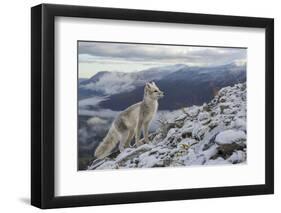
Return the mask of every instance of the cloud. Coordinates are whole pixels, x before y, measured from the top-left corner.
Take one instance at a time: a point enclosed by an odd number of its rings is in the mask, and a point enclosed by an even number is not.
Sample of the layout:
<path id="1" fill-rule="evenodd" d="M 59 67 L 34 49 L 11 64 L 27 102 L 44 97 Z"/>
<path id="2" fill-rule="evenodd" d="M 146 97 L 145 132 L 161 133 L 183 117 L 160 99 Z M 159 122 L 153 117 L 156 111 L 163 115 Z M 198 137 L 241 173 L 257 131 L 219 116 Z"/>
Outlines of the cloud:
<path id="1" fill-rule="evenodd" d="M 100 71 L 110 71 L 133 72 L 142 70 L 146 70 L 150 68 L 178 64 L 185 64 L 191 66 L 216 66 L 236 62 L 234 61 L 242 60 L 246 61 L 247 49 L 243 48 L 210 47 L 196 46 L 163 45 L 143 44 L 121 43 L 99 42 L 85 42 L 83 41 L 78 43 L 79 69 L 79 76 L 88 78 Z"/>
<path id="2" fill-rule="evenodd" d="M 114 73 L 107 73 L 102 76 L 98 81 L 81 86 L 83 88 L 92 90 L 101 91 L 109 95 L 110 93 L 110 95 L 126 91 L 134 89 L 135 87 L 133 84 L 135 80 L 133 76 L 126 74 L 128 75 L 124 75 L 124 73 L 112 72 Z"/>
<path id="3" fill-rule="evenodd" d="M 156 45 L 116 43 L 90 42 L 79 42 L 79 62 L 90 62 L 99 61 L 99 63 L 106 62 L 110 60 L 113 63 L 120 63 L 120 61 L 135 62 L 141 62 L 143 63 L 147 61 L 151 63 L 154 61 L 182 61 L 182 63 L 209 63 L 214 60 L 226 61 L 227 60 L 241 59 L 245 58 L 246 54 L 246 49 L 232 48 L 201 47 L 182 46 L 160 45 Z"/>

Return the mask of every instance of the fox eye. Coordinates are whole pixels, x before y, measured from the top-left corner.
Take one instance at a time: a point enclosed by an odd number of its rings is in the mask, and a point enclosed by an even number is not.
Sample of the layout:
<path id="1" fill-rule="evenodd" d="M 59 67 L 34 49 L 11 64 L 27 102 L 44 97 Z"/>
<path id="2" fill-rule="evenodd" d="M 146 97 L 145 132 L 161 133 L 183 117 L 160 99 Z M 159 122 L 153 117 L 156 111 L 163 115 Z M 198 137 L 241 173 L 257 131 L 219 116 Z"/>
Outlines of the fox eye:
<path id="1" fill-rule="evenodd" d="M 154 90 L 154 92 L 159 92 L 156 90 Z"/>

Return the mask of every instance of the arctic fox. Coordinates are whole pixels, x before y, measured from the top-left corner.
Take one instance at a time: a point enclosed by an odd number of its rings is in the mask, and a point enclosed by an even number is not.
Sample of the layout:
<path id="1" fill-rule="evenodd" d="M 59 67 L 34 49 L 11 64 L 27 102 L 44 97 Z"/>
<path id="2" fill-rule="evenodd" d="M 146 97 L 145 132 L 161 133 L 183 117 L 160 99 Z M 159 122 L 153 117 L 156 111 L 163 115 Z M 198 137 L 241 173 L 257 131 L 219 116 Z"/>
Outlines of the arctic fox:
<path id="1" fill-rule="evenodd" d="M 149 141 L 148 136 L 148 131 L 149 125 L 153 117 L 156 113 L 158 108 L 158 99 L 164 96 L 164 93 L 158 88 L 154 82 L 146 83 L 144 90 L 144 96 L 142 101 L 133 105 L 132 105 L 119 114 L 112 124 L 107 134 L 101 143 L 100 143 L 95 152 L 95 157 L 99 159 L 106 157 L 111 154 L 112 150 L 116 145 L 119 141 L 119 149 L 121 153 L 125 148 L 129 146 L 132 139 L 135 135 L 135 143 L 138 144 L 140 139 L 141 132 L 142 128 L 143 130 L 144 139 L 146 143 Z"/>

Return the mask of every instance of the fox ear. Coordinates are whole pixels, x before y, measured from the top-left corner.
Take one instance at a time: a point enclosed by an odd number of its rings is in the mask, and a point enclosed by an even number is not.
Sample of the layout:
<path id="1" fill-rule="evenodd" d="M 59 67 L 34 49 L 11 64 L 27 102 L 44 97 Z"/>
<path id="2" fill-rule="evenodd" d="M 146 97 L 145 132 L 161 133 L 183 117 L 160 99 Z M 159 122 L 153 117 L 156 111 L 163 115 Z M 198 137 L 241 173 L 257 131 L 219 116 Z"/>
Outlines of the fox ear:
<path id="1" fill-rule="evenodd" d="M 151 87 L 150 83 L 146 83 L 146 87 L 150 89 Z"/>
<path id="2" fill-rule="evenodd" d="M 155 82 L 153 81 L 150 83 L 154 86 L 156 86 Z"/>

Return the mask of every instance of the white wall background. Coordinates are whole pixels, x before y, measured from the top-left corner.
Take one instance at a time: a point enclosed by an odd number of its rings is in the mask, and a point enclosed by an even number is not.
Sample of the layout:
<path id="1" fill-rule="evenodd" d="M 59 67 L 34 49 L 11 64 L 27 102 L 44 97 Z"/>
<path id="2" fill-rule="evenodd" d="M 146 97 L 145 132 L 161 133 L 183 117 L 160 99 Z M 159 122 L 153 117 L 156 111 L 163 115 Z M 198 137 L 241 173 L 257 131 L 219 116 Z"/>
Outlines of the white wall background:
<path id="1" fill-rule="evenodd" d="M 1 75 L 0 88 L 1 93 L 0 116 L 1 134 L 0 165 L 1 174 L 0 177 L 0 212 L 38 212 L 41 211 L 29 205 L 30 189 L 30 7 L 42 3 L 41 1 L 33 0 L 25 1 L 17 0 L 1 1 L 0 23 L 1 21 L 0 44 L 1 63 L 0 70 Z M 44 3 L 71 4 L 76 4 L 94 6 L 117 7 L 158 10 L 165 10 L 187 12 L 250 16 L 271 17 L 275 18 L 275 92 L 275 129 L 276 133 L 275 140 L 275 189 L 275 195 L 256 196 L 229 198 L 209 199 L 186 201 L 180 201 L 122 205 L 118 205 L 64 209 L 50 210 L 52 212 L 91 212 L 95 211 L 112 212 L 149 212 L 147 211 L 170 212 L 174 211 L 181 212 L 218 212 L 222 211 L 230 213 L 233 212 L 250 212 L 258 211 L 263 212 L 267 211 L 276 212 L 281 208 L 281 170 L 280 166 L 281 158 L 280 154 L 281 146 L 279 143 L 281 135 L 279 128 L 281 128 L 281 95 L 280 97 L 281 84 L 277 85 L 281 80 L 280 70 L 281 66 L 279 59 L 281 52 L 280 40 L 281 36 L 281 17 L 279 1 L 269 0 L 259 1 L 231 0 L 233 1 L 217 0 L 208 1 L 198 0 L 189 1 L 187 0 L 138 0 L 133 1 L 127 0 L 121 0 L 117 1 L 111 0 L 81 0 L 77 1 L 73 0 L 45 0 Z"/>

